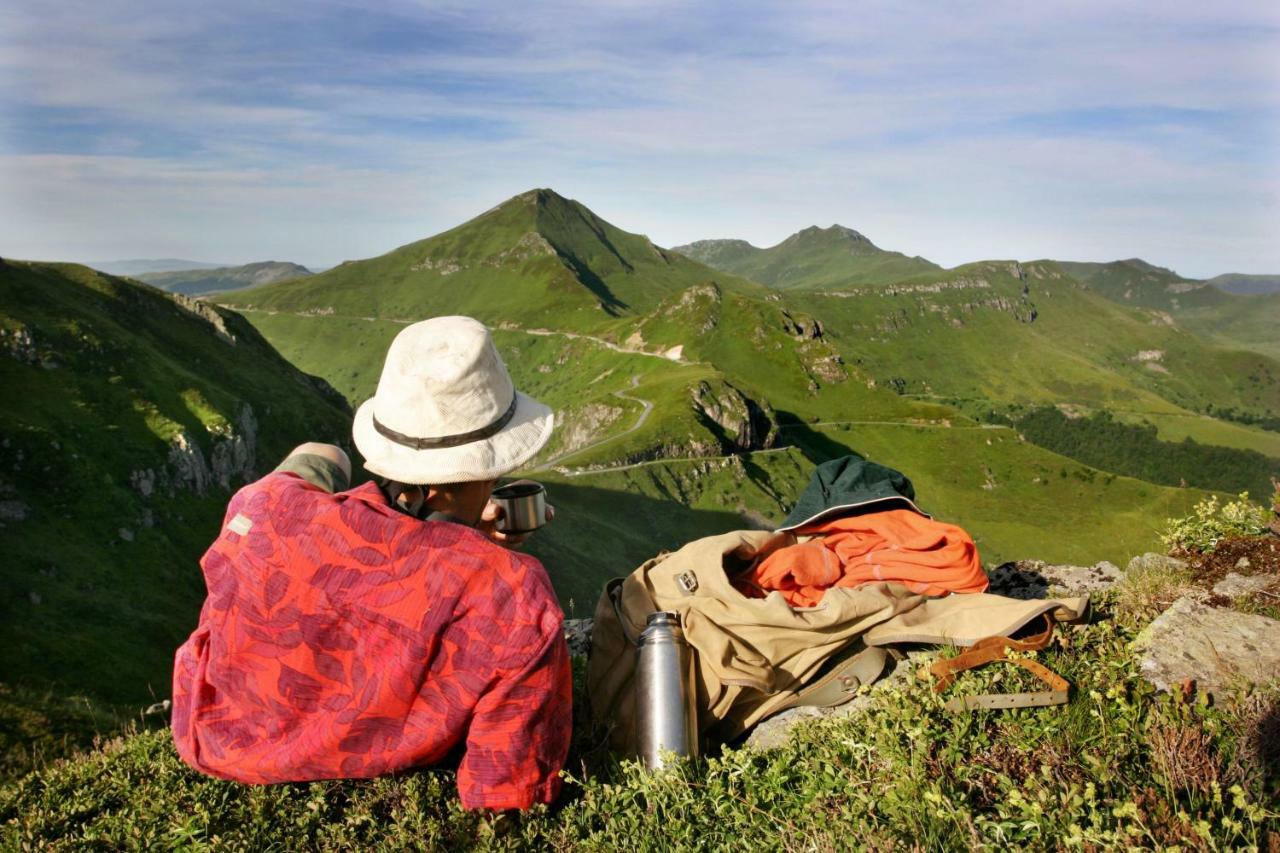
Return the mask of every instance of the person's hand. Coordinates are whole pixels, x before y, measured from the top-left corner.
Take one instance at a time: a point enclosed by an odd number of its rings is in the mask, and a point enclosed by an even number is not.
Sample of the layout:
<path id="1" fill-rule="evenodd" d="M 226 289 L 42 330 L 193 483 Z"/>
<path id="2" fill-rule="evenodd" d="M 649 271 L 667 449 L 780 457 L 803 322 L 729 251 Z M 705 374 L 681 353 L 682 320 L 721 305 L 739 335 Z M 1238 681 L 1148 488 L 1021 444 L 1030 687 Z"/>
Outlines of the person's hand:
<path id="1" fill-rule="evenodd" d="M 481 519 L 475 528 L 500 546 L 514 550 L 519 549 L 532 533 L 507 533 L 499 530 L 498 525 L 503 515 L 503 508 L 491 499 L 482 510 Z M 555 517 L 555 507 L 547 503 L 545 510 L 545 523 L 550 523 Z"/>

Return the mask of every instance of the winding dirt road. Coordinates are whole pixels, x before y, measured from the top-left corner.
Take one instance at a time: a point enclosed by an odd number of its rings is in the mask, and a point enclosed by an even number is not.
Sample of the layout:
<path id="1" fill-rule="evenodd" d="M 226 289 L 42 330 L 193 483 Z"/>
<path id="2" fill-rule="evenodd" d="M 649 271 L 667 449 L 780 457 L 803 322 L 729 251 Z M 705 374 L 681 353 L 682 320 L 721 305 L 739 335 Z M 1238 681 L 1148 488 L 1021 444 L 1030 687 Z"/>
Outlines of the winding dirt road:
<path id="1" fill-rule="evenodd" d="M 650 401 L 630 395 L 620 390 L 613 392 L 613 396 L 641 404 L 643 408 L 642 413 L 632 426 L 620 433 L 608 436 L 584 446 L 561 453 L 534 468 L 533 471 L 543 471 L 552 467 L 560 460 L 574 456 L 630 434 L 642 427 L 653 410 L 654 404 Z M 639 376 L 631 376 L 631 389 L 639 386 Z M 575 473 L 568 476 L 576 476 Z"/>

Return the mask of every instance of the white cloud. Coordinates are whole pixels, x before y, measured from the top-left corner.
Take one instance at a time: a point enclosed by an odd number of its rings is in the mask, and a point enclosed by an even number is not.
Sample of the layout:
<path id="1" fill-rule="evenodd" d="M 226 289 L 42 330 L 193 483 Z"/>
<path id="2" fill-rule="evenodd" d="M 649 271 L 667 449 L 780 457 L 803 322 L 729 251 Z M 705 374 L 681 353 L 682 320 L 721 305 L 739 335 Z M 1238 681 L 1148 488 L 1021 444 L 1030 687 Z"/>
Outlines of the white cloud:
<path id="1" fill-rule="evenodd" d="M 531 185 L 551 185 L 626 227 L 668 244 L 709 236 L 741 236 L 767 245 L 808 224 L 838 221 L 861 229 L 880 244 L 952 264 L 989 256 L 1143 256 L 1193 275 L 1232 269 L 1280 272 L 1280 170 L 1275 157 L 1280 99 L 1280 12 L 1272 4 L 1080 3 L 1061 8 L 1015 3 L 578 4 L 400 3 L 365 12 L 340 2 L 275 7 L 237 4 L 153 7 L 117 0 L 111 3 L 19 4 L 0 11 L 0 102 L 8 155 L 0 159 L 0 252 L 51 257 L 179 255 L 248 260 L 268 255 L 318 264 L 370 255 L 454 224 Z M 51 138 L 47 111 L 90 116 L 97 125 L 80 139 Z"/>

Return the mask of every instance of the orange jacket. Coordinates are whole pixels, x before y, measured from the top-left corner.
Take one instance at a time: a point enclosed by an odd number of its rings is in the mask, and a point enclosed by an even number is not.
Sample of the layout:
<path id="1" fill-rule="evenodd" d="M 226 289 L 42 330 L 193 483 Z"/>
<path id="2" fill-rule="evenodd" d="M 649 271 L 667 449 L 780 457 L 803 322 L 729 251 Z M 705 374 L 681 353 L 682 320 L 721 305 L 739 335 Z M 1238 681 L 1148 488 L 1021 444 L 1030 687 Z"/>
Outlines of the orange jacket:
<path id="1" fill-rule="evenodd" d="M 949 593 L 978 593 L 986 590 L 989 582 L 978 557 L 977 547 L 967 532 L 956 526 L 938 522 L 910 510 L 898 509 L 820 522 L 794 532 L 814 538 L 776 551 L 735 582 L 741 592 L 757 598 L 778 590 L 793 608 L 815 606 L 829 587 L 855 587 L 868 582 L 885 581 L 902 583 L 914 592 L 937 596 Z"/>

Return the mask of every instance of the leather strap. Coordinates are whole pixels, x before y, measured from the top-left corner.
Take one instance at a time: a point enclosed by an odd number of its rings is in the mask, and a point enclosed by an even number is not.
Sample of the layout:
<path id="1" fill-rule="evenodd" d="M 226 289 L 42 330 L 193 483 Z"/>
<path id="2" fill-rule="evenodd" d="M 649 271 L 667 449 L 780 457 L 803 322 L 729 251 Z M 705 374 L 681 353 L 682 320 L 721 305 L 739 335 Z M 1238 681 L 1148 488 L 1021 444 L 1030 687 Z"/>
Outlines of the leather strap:
<path id="1" fill-rule="evenodd" d="M 946 702 L 945 709 L 955 712 L 985 708 L 993 709 L 1047 706 L 1065 704 L 1068 700 L 1070 686 L 1067 681 L 1038 662 L 1025 659 L 1009 659 L 1006 654 L 1011 651 L 1041 650 L 1047 646 L 1052 636 L 1054 626 L 1051 618 L 1045 614 L 1045 631 L 1020 641 L 1000 636 L 981 639 L 964 652 L 954 657 L 937 661 L 929 670 L 937 680 L 934 691 L 942 693 L 954 682 L 958 673 L 994 662 L 1010 663 L 1030 671 L 1048 685 L 1051 690 L 1038 692 L 1009 694 L 985 694 L 977 696 L 956 697 Z"/>
<path id="2" fill-rule="evenodd" d="M 891 653 L 883 647 L 853 647 L 854 653 L 845 652 L 846 657 L 837 660 L 828 672 L 805 686 L 789 701 L 777 709 L 779 711 L 795 707 L 807 706 L 829 708 L 841 705 L 851 700 L 861 686 L 873 683 L 881 677 Z"/>

